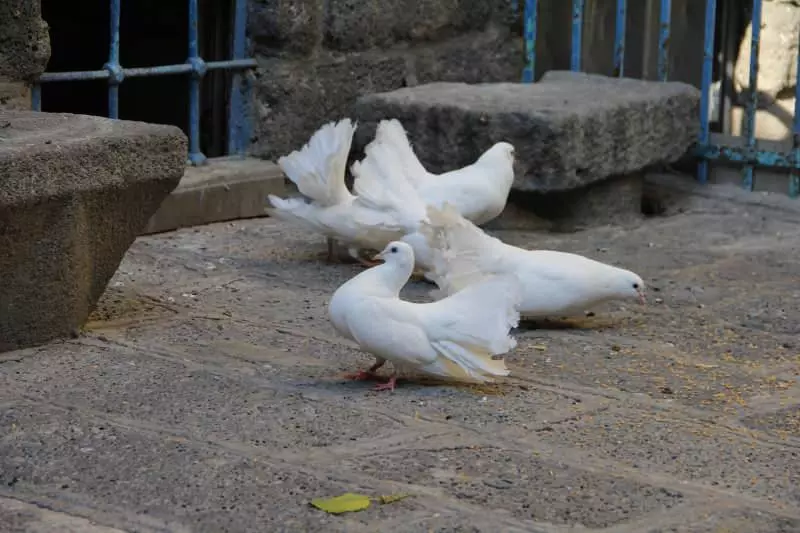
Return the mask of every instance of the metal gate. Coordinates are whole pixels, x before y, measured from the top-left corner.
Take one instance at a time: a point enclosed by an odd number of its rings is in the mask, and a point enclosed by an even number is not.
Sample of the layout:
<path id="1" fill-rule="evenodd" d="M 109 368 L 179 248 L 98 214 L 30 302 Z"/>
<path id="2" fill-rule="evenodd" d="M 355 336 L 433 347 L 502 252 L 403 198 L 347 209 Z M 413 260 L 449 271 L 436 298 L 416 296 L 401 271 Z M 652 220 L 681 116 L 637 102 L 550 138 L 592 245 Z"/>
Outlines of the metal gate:
<path id="1" fill-rule="evenodd" d="M 798 54 L 798 78 L 795 89 L 796 97 L 792 131 L 792 149 L 788 152 L 771 151 L 759 149 L 755 135 L 755 117 L 758 104 L 758 77 L 762 6 L 763 0 L 752 0 L 749 88 L 745 109 L 743 146 L 730 146 L 714 144 L 711 139 L 709 115 L 714 54 L 717 0 L 705 0 L 705 22 L 701 88 L 700 135 L 691 152 L 699 158 L 697 178 L 700 183 L 707 183 L 709 174 L 709 162 L 722 161 L 742 166 L 742 186 L 751 192 L 754 187 L 754 168 L 784 169 L 789 171 L 789 196 L 795 198 L 800 194 L 800 54 Z M 533 82 L 536 52 L 538 0 L 525 0 L 524 13 L 524 32 L 526 63 L 522 78 L 525 83 Z M 658 79 L 667 82 L 672 0 L 660 0 L 658 51 Z M 574 71 L 581 70 L 582 35 L 585 0 L 572 0 L 571 53 L 570 68 Z M 616 0 L 614 60 L 614 76 L 624 76 L 625 34 L 627 0 Z"/>
<path id="2" fill-rule="evenodd" d="M 32 88 L 32 108 L 37 111 L 41 110 L 41 83 L 68 82 L 103 79 L 108 80 L 108 118 L 118 119 L 119 87 L 127 78 L 185 74 L 190 76 L 188 94 L 189 116 L 188 132 L 189 144 L 189 160 L 192 165 L 203 165 L 207 160 L 200 148 L 200 88 L 203 77 L 209 70 L 228 70 L 233 72 L 228 110 L 228 155 L 245 153 L 250 136 L 248 104 L 250 98 L 251 84 L 247 70 L 258 65 L 254 59 L 246 57 L 247 0 L 233 0 L 233 36 L 230 49 L 231 60 L 207 62 L 199 55 L 198 21 L 199 17 L 198 0 L 188 0 L 188 57 L 185 63 L 141 68 L 124 68 L 119 61 L 121 0 L 110 0 L 110 46 L 108 60 L 100 70 L 47 73 L 42 74 Z"/>

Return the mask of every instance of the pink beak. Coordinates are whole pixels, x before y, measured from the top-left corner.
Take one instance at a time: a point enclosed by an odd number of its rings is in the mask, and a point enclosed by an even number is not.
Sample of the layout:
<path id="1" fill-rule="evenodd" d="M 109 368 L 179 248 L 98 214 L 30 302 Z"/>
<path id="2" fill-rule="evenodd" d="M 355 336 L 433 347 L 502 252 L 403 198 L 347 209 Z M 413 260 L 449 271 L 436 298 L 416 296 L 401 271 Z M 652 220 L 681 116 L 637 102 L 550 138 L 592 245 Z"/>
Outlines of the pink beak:
<path id="1" fill-rule="evenodd" d="M 646 305 L 647 302 L 646 299 L 645 295 L 643 291 L 639 291 L 638 296 L 639 294 L 639 303 L 642 305 Z"/>

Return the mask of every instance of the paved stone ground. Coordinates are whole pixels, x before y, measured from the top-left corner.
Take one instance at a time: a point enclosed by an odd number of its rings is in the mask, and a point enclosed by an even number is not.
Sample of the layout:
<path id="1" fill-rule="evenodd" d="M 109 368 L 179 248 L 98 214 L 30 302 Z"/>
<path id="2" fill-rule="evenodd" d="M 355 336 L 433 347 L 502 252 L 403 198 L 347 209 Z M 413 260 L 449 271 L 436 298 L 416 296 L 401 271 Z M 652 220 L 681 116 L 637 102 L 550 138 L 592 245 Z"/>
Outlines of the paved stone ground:
<path id="1" fill-rule="evenodd" d="M 649 307 L 611 305 L 586 320 L 525 326 L 519 331 L 520 346 L 509 358 L 514 377 L 492 394 L 459 387 L 405 382 L 393 393 L 373 393 L 370 384 L 346 382 L 341 375 L 369 364 L 369 358 L 335 335 L 326 317 L 326 303 L 335 287 L 360 270 L 357 266 L 323 264 L 324 242 L 268 219 L 220 224 L 139 239 L 129 252 L 87 331 L 72 341 L 0 356 L 0 531 L 110 532 L 114 531 L 529 532 L 600 531 L 665 533 L 800 532 L 800 249 L 799 216 L 790 211 L 691 197 L 669 211 L 673 216 L 646 219 L 635 228 L 602 228 L 575 234 L 500 233 L 504 239 L 529 247 L 550 247 L 582 253 L 637 270 L 651 286 Z M 348 515 L 330 516 L 309 506 L 308 500 L 346 492 L 380 495 L 408 493 L 413 497 Z M 429 286 L 415 284 L 406 289 L 409 298 L 424 300 Z"/>

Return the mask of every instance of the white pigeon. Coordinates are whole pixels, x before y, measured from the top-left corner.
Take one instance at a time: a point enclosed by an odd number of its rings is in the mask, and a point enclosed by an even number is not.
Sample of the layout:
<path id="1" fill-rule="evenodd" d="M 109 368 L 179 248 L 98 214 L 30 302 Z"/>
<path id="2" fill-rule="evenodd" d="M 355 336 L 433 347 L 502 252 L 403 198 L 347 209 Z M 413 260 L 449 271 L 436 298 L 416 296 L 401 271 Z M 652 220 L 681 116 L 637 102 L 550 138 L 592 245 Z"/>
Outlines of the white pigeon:
<path id="1" fill-rule="evenodd" d="M 411 185 L 402 178 L 398 156 L 384 143 L 374 142 L 366 148 L 366 158 L 361 162 L 355 162 L 351 169 L 355 177 L 354 186 L 355 195 L 349 192 L 345 184 L 345 169 L 355 127 L 348 118 L 337 123 L 331 122 L 320 128 L 302 149 L 278 159 L 278 163 L 284 172 L 297 186 L 303 197 L 281 198 L 269 194 L 272 209 L 266 210 L 271 216 L 296 223 L 328 237 L 329 261 L 333 253 L 331 238 L 347 244 L 350 255 L 362 262 L 371 265 L 359 257 L 358 249 L 380 250 L 389 242 L 417 229 L 420 220 L 426 217 L 425 207 Z M 421 250 L 425 243 L 417 243 Z"/>
<path id="2" fill-rule="evenodd" d="M 362 272 L 339 287 L 329 303 L 329 316 L 336 331 L 376 357 L 376 362 L 369 370 L 352 375 L 353 379 L 376 378 L 374 373 L 387 361 L 392 362 L 395 370 L 388 382 L 377 386 L 375 390 L 394 390 L 398 370 L 413 370 L 422 374 L 456 381 L 480 383 L 493 381 L 493 376 L 507 376 L 509 372 L 503 360 L 494 358 L 513 349 L 517 343 L 508 333 L 518 324 L 519 314 L 516 308 L 519 302 L 518 281 L 512 276 L 490 276 L 453 295 L 431 303 L 414 303 L 401 300 L 398 294 L 410 278 L 415 262 L 412 248 L 404 242 L 391 242 L 376 258 L 384 259 L 384 263 Z"/>
<path id="3" fill-rule="evenodd" d="M 644 281 L 634 272 L 599 262 L 577 254 L 548 250 L 527 250 L 507 244 L 490 235 L 460 215 L 449 205 L 442 209 L 428 208 L 428 222 L 423 222 L 420 231 L 429 244 L 432 254 L 432 268 L 426 275 L 440 287 L 434 296 L 454 294 L 489 275 L 514 275 L 520 280 L 521 292 L 520 315 L 529 318 L 562 317 L 576 316 L 602 303 L 617 300 L 636 300 L 645 304 Z"/>
<path id="4" fill-rule="evenodd" d="M 514 147 L 508 142 L 498 142 L 481 155 L 474 164 L 438 175 L 428 172 L 421 163 L 414 152 L 404 128 L 397 119 L 379 121 L 376 132 L 376 141 L 387 143 L 395 149 L 403 162 L 403 169 L 425 204 L 440 208 L 446 203 L 450 204 L 464 217 L 479 225 L 483 224 L 499 216 L 504 209 L 514 180 Z"/>

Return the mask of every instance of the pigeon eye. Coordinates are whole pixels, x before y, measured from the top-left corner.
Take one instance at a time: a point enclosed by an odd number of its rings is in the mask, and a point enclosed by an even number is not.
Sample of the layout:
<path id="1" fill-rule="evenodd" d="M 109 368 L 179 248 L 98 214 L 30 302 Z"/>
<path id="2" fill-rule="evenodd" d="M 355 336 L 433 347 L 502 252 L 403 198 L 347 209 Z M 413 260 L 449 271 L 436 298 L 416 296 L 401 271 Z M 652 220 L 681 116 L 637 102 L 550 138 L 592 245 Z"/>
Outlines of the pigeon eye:
<path id="1" fill-rule="evenodd" d="M 394 246 L 392 248 L 391 246 L 390 252 L 393 253 L 397 253 L 397 248 L 398 247 Z"/>
<path id="2" fill-rule="evenodd" d="M 638 283 L 634 283 L 633 286 L 634 289 L 639 289 L 639 285 Z"/>

